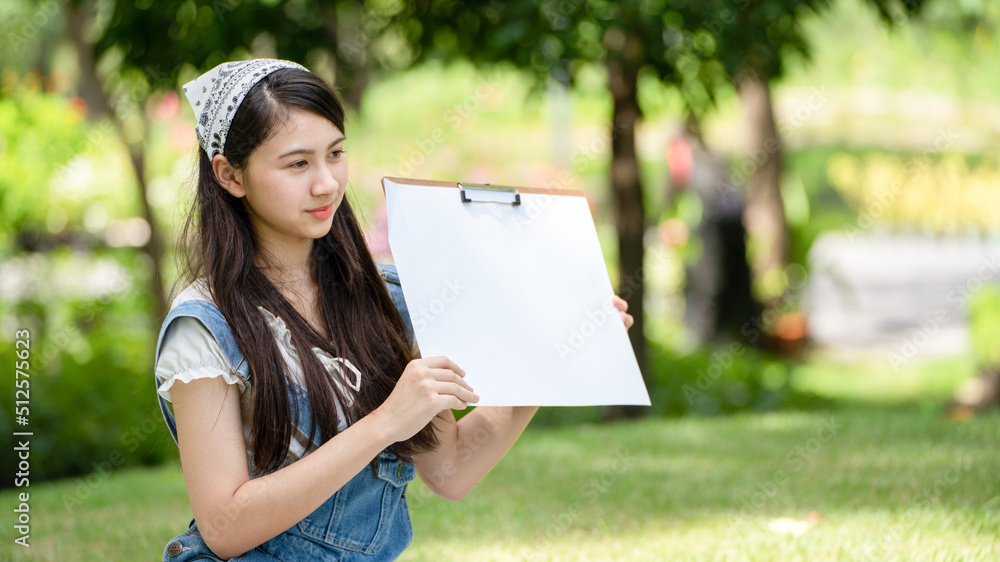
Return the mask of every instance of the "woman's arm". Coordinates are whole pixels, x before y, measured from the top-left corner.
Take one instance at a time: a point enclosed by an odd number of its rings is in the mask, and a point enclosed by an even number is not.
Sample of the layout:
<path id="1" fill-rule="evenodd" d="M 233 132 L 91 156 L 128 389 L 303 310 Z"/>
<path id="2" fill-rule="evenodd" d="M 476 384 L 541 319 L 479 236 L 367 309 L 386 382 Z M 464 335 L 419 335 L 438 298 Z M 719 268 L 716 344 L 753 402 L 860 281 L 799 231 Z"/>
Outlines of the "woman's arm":
<path id="1" fill-rule="evenodd" d="M 440 413 L 433 421 L 440 445 L 433 450 L 415 456 L 416 469 L 421 479 L 431 491 L 443 498 L 454 501 L 460 500 L 482 480 L 507 452 L 521 434 L 539 407 L 479 407 L 457 422 L 449 409 Z"/>
<path id="2" fill-rule="evenodd" d="M 239 394 L 221 378 L 197 379 L 187 383 L 175 383 L 172 392 L 182 467 L 193 513 L 206 544 L 220 557 L 227 558 L 239 555 L 280 534 L 307 516 L 361 470 L 388 445 L 412 436 L 440 411 L 455 408 L 463 409 L 477 399 L 461 378 L 462 371 L 446 357 L 433 357 L 411 361 L 391 394 L 382 406 L 346 429 L 305 457 L 277 471 L 255 479 L 249 477 L 239 404 Z"/>
<path id="3" fill-rule="evenodd" d="M 432 420 L 439 440 L 439 446 L 433 450 L 416 456 L 415 461 L 418 474 L 431 491 L 443 498 L 454 501 L 460 500 L 479 483 L 503 457 L 522 433 L 537 411 L 538 407 L 479 407 L 457 422 L 449 409 L 441 412 Z M 634 323 L 633 317 L 627 313 L 628 303 L 615 294 L 612 302 L 619 311 L 627 331 Z"/>

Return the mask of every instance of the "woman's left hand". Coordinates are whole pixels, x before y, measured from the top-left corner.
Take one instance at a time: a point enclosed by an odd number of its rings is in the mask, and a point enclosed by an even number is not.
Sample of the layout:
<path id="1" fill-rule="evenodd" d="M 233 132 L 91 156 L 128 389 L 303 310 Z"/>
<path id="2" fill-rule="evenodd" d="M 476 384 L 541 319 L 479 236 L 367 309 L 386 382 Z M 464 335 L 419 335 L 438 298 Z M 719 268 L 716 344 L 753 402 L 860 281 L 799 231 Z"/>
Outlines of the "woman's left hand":
<path id="1" fill-rule="evenodd" d="M 627 331 L 634 323 L 633 315 L 627 314 L 628 303 L 623 299 L 617 295 L 614 295 L 612 301 L 613 305 L 620 311 L 620 315 Z"/>

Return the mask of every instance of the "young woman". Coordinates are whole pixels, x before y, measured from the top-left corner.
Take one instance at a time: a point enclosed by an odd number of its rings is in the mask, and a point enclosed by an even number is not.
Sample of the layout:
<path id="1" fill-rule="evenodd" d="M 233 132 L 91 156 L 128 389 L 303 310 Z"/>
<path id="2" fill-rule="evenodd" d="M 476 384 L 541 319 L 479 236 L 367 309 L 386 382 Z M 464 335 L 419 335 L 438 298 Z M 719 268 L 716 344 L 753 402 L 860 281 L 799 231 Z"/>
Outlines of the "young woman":
<path id="1" fill-rule="evenodd" d="M 183 87 L 198 119 L 200 166 L 196 199 L 182 233 L 187 287 L 178 295 L 162 325 L 157 346 L 155 375 L 163 414 L 177 443 L 193 516 L 187 531 L 168 542 L 163 560 L 388 560 L 400 555 L 413 537 L 405 499 L 406 484 L 418 473 L 433 493 L 453 501 L 463 498 L 506 453 L 535 414 L 534 407 L 478 408 L 457 423 L 451 411 L 479 401 L 462 368 L 444 356 L 420 358 L 399 289 L 391 267 L 374 264 L 345 193 L 348 180 L 343 107 L 329 85 L 296 63 L 271 59 L 224 63 Z M 614 297 L 627 328 L 633 322 L 623 299 Z"/>

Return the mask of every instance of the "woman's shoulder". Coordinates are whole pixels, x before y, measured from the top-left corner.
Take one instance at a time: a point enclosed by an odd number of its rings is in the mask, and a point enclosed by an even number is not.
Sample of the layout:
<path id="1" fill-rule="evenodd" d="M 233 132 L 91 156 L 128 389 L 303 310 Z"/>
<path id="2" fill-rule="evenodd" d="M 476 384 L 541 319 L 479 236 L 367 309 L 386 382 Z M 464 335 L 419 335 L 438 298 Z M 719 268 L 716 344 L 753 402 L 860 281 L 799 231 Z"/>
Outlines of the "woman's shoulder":
<path id="1" fill-rule="evenodd" d="M 199 300 L 208 302 L 214 305 L 215 303 L 205 277 L 201 277 L 193 281 L 178 294 L 173 300 L 171 304 L 171 309 L 185 302 L 193 300 Z"/>
<path id="2" fill-rule="evenodd" d="M 211 311 L 208 316 L 220 318 L 224 323 L 225 321 L 212 294 L 207 278 L 201 277 L 188 284 L 171 302 L 169 316 L 178 316 L 188 313 L 177 310 L 185 303 L 194 302 L 206 304 Z M 257 308 L 272 327 L 277 328 L 279 332 L 286 331 L 284 321 L 263 307 L 258 305 Z"/>

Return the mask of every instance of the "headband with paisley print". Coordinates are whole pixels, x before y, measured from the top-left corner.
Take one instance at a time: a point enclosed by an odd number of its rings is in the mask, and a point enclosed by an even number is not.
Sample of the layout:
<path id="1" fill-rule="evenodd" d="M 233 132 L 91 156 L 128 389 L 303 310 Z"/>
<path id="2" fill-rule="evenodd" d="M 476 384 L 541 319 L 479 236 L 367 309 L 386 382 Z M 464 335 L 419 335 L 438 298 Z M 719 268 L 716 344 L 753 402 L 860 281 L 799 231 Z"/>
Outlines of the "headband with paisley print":
<path id="1" fill-rule="evenodd" d="M 275 71 L 286 68 L 298 68 L 307 70 L 304 66 L 290 61 L 275 59 L 254 59 L 250 60 L 223 63 L 183 86 L 183 90 L 197 117 L 196 132 L 200 145 L 210 160 L 217 154 L 223 153 L 229 128 L 236 112 L 246 95 L 255 84 L 268 75 Z"/>

